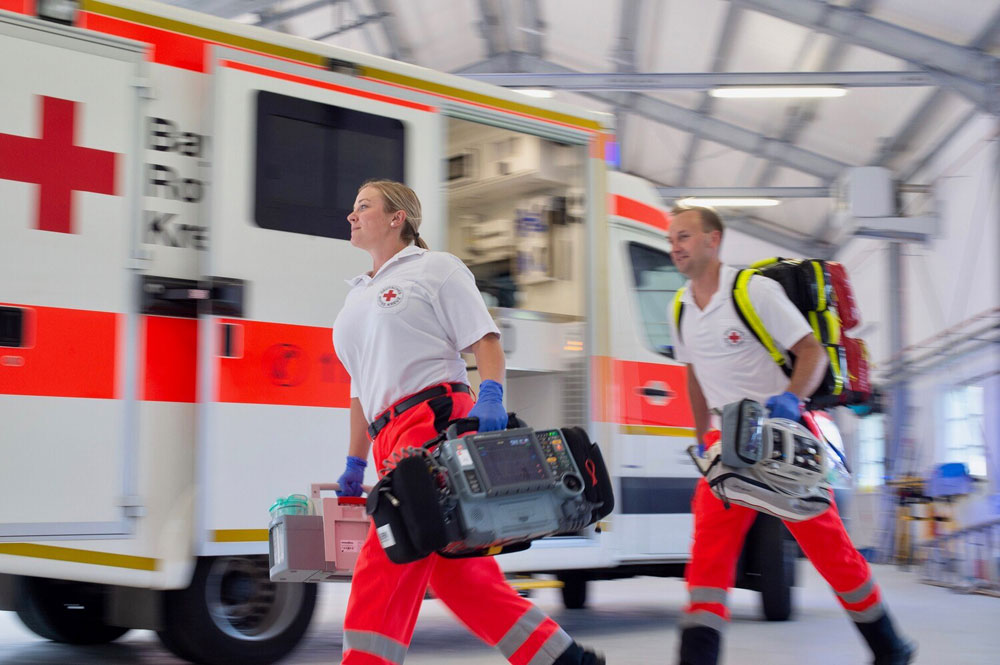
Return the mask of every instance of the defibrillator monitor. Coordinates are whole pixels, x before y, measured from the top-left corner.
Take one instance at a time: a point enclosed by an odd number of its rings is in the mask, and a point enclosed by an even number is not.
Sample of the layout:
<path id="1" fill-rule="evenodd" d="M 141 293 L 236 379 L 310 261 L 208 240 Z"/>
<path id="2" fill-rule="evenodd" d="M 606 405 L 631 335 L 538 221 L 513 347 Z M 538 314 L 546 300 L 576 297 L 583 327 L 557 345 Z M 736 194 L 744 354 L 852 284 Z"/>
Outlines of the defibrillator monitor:
<path id="1" fill-rule="evenodd" d="M 505 436 L 505 431 L 487 436 L 473 437 L 467 442 L 470 449 L 481 463 L 487 491 L 503 488 L 519 487 L 549 481 L 550 475 L 535 438 L 531 432 L 512 436 Z"/>

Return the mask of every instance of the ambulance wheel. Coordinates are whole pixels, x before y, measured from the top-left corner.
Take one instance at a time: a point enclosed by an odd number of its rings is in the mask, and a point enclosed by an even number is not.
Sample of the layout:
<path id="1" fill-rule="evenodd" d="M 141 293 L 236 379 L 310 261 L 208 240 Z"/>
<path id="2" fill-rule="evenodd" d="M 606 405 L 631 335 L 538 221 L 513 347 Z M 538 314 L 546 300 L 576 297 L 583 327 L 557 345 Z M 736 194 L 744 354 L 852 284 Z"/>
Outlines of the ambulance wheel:
<path id="1" fill-rule="evenodd" d="M 564 605 L 567 609 L 580 609 L 585 606 L 587 598 L 587 588 L 588 580 L 586 576 L 580 573 L 574 572 L 565 572 L 557 574 L 557 578 L 563 583 L 562 592 L 562 597 Z"/>
<path id="2" fill-rule="evenodd" d="M 106 625 L 104 621 L 106 596 L 103 587 L 94 584 L 29 577 L 23 577 L 20 583 L 21 606 L 15 611 L 25 626 L 41 637 L 56 642 L 78 645 L 91 645 L 112 642 L 128 632 L 129 628 Z"/>
<path id="3" fill-rule="evenodd" d="M 187 589 L 166 592 L 164 596 L 164 629 L 157 633 L 165 647 L 179 657 L 203 665 L 267 665 L 280 659 L 293 650 L 308 628 L 316 602 L 316 585 L 300 583 L 274 583 L 269 580 L 267 556 L 227 556 L 200 558 L 191 583 Z"/>
<path id="4" fill-rule="evenodd" d="M 758 550 L 756 554 L 759 567 L 761 601 L 764 618 L 769 621 L 786 621 L 792 617 L 792 596 L 791 589 L 793 584 L 796 546 L 794 541 L 785 536 L 785 527 L 778 518 L 762 515 L 757 518 L 754 527 L 757 531 L 756 543 Z"/>

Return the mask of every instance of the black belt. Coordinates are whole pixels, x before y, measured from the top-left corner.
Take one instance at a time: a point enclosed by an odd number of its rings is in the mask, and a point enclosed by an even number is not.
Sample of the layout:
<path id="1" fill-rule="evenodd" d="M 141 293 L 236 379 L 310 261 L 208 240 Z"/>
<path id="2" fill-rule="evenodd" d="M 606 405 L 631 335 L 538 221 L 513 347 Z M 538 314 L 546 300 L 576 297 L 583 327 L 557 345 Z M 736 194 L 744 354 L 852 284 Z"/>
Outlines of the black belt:
<path id="1" fill-rule="evenodd" d="M 452 393 L 470 393 L 470 387 L 463 383 L 451 383 L 431 387 L 421 391 L 399 402 L 382 413 L 369 425 L 368 433 L 373 441 L 378 434 L 393 418 L 414 407 L 433 398 Z M 450 392 L 446 386 L 450 386 Z"/>

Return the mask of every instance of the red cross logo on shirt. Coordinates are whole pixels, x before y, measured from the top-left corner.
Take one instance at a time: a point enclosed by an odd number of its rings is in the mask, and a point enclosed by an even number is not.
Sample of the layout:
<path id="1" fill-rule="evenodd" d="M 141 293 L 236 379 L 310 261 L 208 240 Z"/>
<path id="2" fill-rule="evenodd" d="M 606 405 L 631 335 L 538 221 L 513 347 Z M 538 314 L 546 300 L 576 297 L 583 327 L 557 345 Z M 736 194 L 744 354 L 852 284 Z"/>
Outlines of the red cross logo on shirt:
<path id="1" fill-rule="evenodd" d="M 72 234 L 72 194 L 73 190 L 115 195 L 115 170 L 117 153 L 74 145 L 75 122 L 77 102 L 52 97 L 42 96 L 42 137 L 34 138 L 0 133 L 0 179 L 38 184 L 38 208 L 37 229 Z"/>
<path id="2" fill-rule="evenodd" d="M 397 286 L 390 286 L 381 290 L 378 296 L 377 302 L 380 307 L 385 308 L 391 308 L 395 307 L 401 303 L 403 299 L 403 291 Z"/>
<path id="3" fill-rule="evenodd" d="M 743 333 L 736 329 L 728 329 L 725 333 L 723 338 L 727 345 L 732 346 L 737 346 L 743 341 L 744 337 Z"/>

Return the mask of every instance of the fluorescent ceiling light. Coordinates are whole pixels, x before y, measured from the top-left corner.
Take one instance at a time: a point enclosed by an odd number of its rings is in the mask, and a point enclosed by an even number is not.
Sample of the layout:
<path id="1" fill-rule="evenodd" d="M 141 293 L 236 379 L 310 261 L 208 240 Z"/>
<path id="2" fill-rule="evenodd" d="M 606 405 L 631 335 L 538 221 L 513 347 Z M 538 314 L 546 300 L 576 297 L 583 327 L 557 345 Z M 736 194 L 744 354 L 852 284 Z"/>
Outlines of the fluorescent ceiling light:
<path id="1" fill-rule="evenodd" d="M 541 88 L 513 88 L 515 91 L 528 96 L 539 98 L 551 98 L 555 95 L 552 90 Z"/>
<path id="2" fill-rule="evenodd" d="M 717 98 L 811 98 L 840 97 L 846 95 L 847 89 L 836 87 L 819 87 L 815 86 L 803 87 L 786 86 L 768 87 L 759 86 L 741 87 L 732 86 L 716 88 L 709 91 L 710 95 Z"/>
<path id="3" fill-rule="evenodd" d="M 758 207 L 768 207 L 777 205 L 781 202 L 778 199 L 757 197 L 753 198 L 736 198 L 732 197 L 724 198 L 711 198 L 689 197 L 676 201 L 679 205 L 688 207 L 692 206 L 725 208 Z"/>

